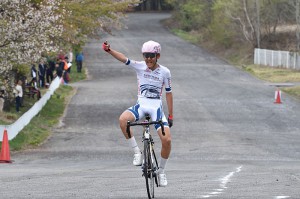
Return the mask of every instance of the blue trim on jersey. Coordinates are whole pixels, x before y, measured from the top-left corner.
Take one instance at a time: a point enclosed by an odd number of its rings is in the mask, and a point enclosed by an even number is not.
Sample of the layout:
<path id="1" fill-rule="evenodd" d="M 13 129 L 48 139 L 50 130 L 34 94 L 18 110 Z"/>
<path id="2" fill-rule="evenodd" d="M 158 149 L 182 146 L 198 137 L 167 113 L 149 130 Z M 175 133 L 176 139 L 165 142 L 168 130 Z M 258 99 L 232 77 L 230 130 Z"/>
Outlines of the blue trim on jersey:
<path id="1" fill-rule="evenodd" d="M 162 127 L 158 124 L 155 124 L 155 129 L 157 130 Z M 169 127 L 169 124 L 167 122 L 163 122 L 163 125 Z"/>
<path id="2" fill-rule="evenodd" d="M 139 119 L 139 115 L 138 110 L 140 106 L 140 104 L 137 104 L 128 109 L 129 111 L 133 113 L 136 119 L 137 122 Z"/>
<path id="3" fill-rule="evenodd" d="M 125 64 L 128 65 L 130 64 L 130 60 L 128 58 Z"/>
<path id="4" fill-rule="evenodd" d="M 161 119 L 162 119 L 161 109 L 162 111 L 161 107 L 157 109 L 157 114 L 156 121 L 159 121 Z M 156 124 L 154 125 L 157 131 L 158 128 L 160 128 L 160 124 Z"/>

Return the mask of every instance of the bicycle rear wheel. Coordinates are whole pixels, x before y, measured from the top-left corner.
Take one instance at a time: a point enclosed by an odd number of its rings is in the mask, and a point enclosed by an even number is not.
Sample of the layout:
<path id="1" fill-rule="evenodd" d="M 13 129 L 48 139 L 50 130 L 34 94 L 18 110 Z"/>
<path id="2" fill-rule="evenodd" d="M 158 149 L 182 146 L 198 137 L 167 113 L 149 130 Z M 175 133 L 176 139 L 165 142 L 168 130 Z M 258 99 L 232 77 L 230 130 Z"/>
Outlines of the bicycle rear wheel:
<path id="1" fill-rule="evenodd" d="M 144 167 L 143 171 L 146 182 L 146 185 L 148 197 L 149 199 L 154 198 L 154 184 L 155 176 L 153 162 L 153 158 L 150 156 L 152 155 L 150 149 L 150 144 L 148 140 L 145 140 L 144 143 Z"/>

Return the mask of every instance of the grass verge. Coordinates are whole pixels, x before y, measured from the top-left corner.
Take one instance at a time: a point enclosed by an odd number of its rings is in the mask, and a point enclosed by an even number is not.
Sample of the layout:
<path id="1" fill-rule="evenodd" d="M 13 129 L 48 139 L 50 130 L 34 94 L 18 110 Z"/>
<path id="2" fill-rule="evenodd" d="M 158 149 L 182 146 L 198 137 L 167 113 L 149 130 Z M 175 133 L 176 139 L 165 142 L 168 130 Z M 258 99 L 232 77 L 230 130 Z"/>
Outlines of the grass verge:
<path id="1" fill-rule="evenodd" d="M 69 97 L 74 89 L 70 86 L 61 85 L 55 92 L 51 97 L 43 108 L 31 121 L 10 143 L 10 149 L 13 151 L 31 148 L 34 148 L 47 139 L 51 132 L 51 128 L 58 124 L 60 118 L 63 114 L 66 105 Z"/>
<path id="2" fill-rule="evenodd" d="M 205 41 L 200 38 L 200 33 L 191 32 L 187 32 L 173 28 L 172 32 L 183 39 L 194 44 L 206 49 L 210 52 L 214 54 L 227 61 L 227 62 L 236 66 L 258 78 L 268 82 L 277 83 L 296 83 L 295 86 L 291 87 L 282 88 L 281 91 L 285 92 L 299 100 L 300 100 L 300 71 L 296 70 L 281 68 L 274 68 L 266 66 L 261 66 L 250 64 L 248 63 L 253 63 L 252 59 L 253 49 L 249 49 L 249 45 L 238 44 L 238 46 L 234 46 L 229 49 L 224 49 L 224 47 L 219 46 L 215 43 L 211 41 Z"/>
<path id="3" fill-rule="evenodd" d="M 75 92 L 72 86 L 66 85 L 61 85 L 54 93 L 43 108 L 17 136 L 13 140 L 9 141 L 10 149 L 12 151 L 17 151 L 25 149 L 34 148 L 38 146 L 42 143 L 51 135 L 52 129 L 54 127 L 58 124 L 69 101 Z M 7 112 L 2 115 L 0 119 L 0 124 L 11 124 L 15 121 L 24 113 L 32 107 L 36 101 L 36 99 L 27 99 L 27 97 L 24 101 L 25 107 L 22 107 L 21 114 L 15 113 L 15 107 L 11 107 L 11 112 Z M 71 83 L 80 81 L 86 79 L 86 71 L 84 67 L 82 73 L 72 72 L 70 74 L 71 79 Z"/>

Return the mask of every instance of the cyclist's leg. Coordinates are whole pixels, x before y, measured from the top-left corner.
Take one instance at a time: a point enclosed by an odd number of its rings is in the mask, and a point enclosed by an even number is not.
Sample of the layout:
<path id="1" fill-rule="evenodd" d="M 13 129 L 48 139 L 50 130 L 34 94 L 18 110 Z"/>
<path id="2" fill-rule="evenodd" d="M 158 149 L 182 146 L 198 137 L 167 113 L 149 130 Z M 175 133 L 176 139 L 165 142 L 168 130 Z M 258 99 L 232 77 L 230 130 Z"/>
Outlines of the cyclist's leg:
<path id="1" fill-rule="evenodd" d="M 161 119 L 163 120 L 164 126 L 165 136 L 162 135 L 162 131 L 160 125 L 155 125 L 155 127 L 158 133 L 162 144 L 161 157 L 168 159 L 169 156 L 171 151 L 171 139 L 170 128 L 169 128 L 167 120 L 163 112 L 162 106 L 161 104 L 159 105 L 155 105 L 157 106 L 155 110 L 152 110 L 151 117 L 153 118 L 151 119 L 157 121 Z"/>
<path id="2" fill-rule="evenodd" d="M 162 131 L 160 125 L 156 124 L 155 127 L 157 131 L 161 141 L 162 146 L 161 151 L 161 157 L 165 159 L 168 159 L 169 156 L 171 151 L 171 139 L 170 128 L 169 128 L 167 120 L 163 112 L 162 105 L 160 104 L 155 104 L 156 108 L 157 109 L 152 109 L 149 114 L 150 114 L 153 121 L 157 121 L 161 119 L 163 120 L 164 126 L 165 136 L 162 135 Z"/>
<path id="3" fill-rule="evenodd" d="M 162 145 L 161 153 L 161 157 L 165 159 L 168 159 L 171 151 L 171 137 L 170 128 L 168 126 L 164 126 L 165 136 L 162 135 L 162 131 L 160 127 L 157 131 L 161 141 Z"/>
<path id="4" fill-rule="evenodd" d="M 129 139 L 127 131 L 126 132 L 127 126 L 127 121 L 133 122 L 134 120 L 135 122 L 135 117 L 132 112 L 128 111 L 130 110 L 126 110 L 120 115 L 119 120 L 120 127 L 122 132 L 126 138 L 127 139 Z M 130 133 L 133 138 L 133 136 L 132 129 L 130 129 Z"/>
<path id="5" fill-rule="evenodd" d="M 140 105 L 137 103 L 136 105 L 124 111 L 121 115 L 119 119 L 120 127 L 123 133 L 123 134 L 128 141 L 129 142 L 129 146 L 132 148 L 134 152 L 133 165 L 138 166 L 140 166 L 142 163 L 142 155 L 134 136 L 133 135 L 132 129 L 130 129 L 131 138 L 128 137 L 127 128 L 127 121 L 135 121 L 139 119 L 139 115 L 141 114 L 139 110 Z"/>

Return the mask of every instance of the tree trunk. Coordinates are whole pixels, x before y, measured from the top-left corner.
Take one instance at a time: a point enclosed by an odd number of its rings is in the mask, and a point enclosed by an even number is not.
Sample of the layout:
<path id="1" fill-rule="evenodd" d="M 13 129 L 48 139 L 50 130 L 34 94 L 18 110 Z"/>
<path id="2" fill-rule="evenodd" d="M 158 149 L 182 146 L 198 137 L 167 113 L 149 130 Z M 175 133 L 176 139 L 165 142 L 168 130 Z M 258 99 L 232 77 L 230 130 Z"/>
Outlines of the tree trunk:
<path id="1" fill-rule="evenodd" d="M 297 25 L 296 32 L 297 41 L 297 45 L 296 48 L 298 52 L 300 48 L 300 25 L 299 10 L 299 0 L 296 0 L 296 21 Z"/>
<path id="2" fill-rule="evenodd" d="M 257 48 L 260 48 L 260 4 L 259 0 L 256 0 L 256 13 L 257 17 L 256 30 Z"/>

